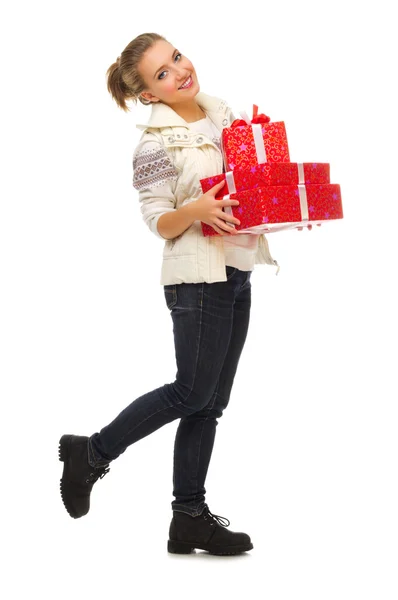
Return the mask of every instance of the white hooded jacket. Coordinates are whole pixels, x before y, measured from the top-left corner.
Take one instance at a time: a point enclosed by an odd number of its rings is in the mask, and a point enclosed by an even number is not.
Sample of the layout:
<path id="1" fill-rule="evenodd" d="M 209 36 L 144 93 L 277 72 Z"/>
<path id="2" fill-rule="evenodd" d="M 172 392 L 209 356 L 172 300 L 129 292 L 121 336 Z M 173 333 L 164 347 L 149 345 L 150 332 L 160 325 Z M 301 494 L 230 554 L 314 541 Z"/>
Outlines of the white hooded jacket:
<path id="1" fill-rule="evenodd" d="M 157 222 L 162 214 L 176 210 L 188 203 L 196 200 L 203 194 L 200 184 L 200 179 L 224 172 L 223 156 L 217 140 L 190 130 L 189 123 L 183 119 L 171 108 L 163 103 L 159 102 L 151 105 L 153 111 L 147 124 L 136 124 L 143 132 L 140 141 L 134 151 L 133 160 L 133 187 L 138 190 L 143 218 L 151 231 L 158 237 L 164 239 L 157 230 Z M 203 236 L 201 223 L 198 219 L 180 235 L 171 240 L 165 240 L 161 272 L 160 285 L 166 285 L 184 283 L 214 282 L 227 280 L 223 242 L 223 235 Z M 199 92 L 196 97 L 196 101 L 220 132 L 234 120 L 234 115 L 224 100 Z M 258 240 L 258 247 L 254 263 L 277 266 L 277 262 L 270 255 L 267 238 L 262 233 Z"/>

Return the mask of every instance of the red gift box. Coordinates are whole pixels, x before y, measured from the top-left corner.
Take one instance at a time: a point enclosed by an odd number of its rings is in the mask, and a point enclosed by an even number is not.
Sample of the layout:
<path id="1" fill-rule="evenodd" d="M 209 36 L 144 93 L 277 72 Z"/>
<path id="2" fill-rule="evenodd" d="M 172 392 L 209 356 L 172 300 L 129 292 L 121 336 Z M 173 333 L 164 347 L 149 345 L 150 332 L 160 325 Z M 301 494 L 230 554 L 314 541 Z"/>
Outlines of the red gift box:
<path id="1" fill-rule="evenodd" d="M 312 184 L 308 185 L 300 184 L 299 185 L 269 186 L 246 190 L 229 195 L 228 198 L 238 200 L 240 204 L 236 206 L 224 207 L 224 212 L 231 214 L 240 221 L 240 225 L 232 225 L 240 233 L 262 233 L 306 226 L 310 224 L 318 224 L 325 221 L 343 218 L 340 184 Z M 205 236 L 219 235 L 212 226 L 202 222 L 202 231 Z"/>
<path id="2" fill-rule="evenodd" d="M 284 122 L 270 122 L 270 118 L 263 114 L 257 115 L 257 106 L 254 104 L 253 117 L 251 121 L 239 119 L 234 120 L 230 126 L 223 129 L 221 139 L 226 171 L 237 168 L 249 168 L 258 164 L 262 164 L 266 162 L 290 162 L 289 152 L 286 131 Z"/>
<path id="3" fill-rule="evenodd" d="M 226 185 L 217 193 L 216 198 L 220 198 L 224 195 L 268 185 L 278 186 L 283 185 L 295 185 L 303 183 L 310 184 L 330 184 L 330 163 L 267 163 L 255 165 L 249 169 L 244 169 L 236 168 L 231 171 L 200 180 L 203 193 L 205 193 L 212 187 L 221 181 L 226 180 Z"/>

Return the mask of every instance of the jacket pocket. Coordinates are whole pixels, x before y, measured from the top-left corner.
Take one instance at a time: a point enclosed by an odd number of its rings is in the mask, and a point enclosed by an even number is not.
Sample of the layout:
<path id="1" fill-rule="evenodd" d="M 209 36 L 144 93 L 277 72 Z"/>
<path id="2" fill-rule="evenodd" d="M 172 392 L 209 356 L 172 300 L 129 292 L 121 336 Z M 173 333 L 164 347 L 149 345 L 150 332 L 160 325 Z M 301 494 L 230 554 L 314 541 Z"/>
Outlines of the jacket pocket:
<path id="1" fill-rule="evenodd" d="M 190 228 L 178 236 L 166 242 L 163 251 L 163 259 L 171 258 L 175 258 L 178 256 L 183 256 L 196 255 L 197 247 L 197 231 L 193 223 Z"/>

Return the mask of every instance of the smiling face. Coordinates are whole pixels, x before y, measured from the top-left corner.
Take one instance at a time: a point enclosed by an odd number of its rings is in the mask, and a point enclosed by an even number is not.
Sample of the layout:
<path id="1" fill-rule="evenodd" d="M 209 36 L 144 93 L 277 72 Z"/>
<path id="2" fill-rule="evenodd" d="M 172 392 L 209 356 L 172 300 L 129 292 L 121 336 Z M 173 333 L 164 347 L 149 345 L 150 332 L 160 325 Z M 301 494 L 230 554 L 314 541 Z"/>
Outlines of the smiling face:
<path id="1" fill-rule="evenodd" d="M 153 44 L 153 46 L 146 51 L 139 63 L 138 70 L 146 85 L 145 89 L 141 94 L 142 97 L 153 102 L 162 102 L 172 107 L 187 102 L 192 102 L 200 89 L 195 70 L 191 62 L 167 41 L 159 40 Z"/>

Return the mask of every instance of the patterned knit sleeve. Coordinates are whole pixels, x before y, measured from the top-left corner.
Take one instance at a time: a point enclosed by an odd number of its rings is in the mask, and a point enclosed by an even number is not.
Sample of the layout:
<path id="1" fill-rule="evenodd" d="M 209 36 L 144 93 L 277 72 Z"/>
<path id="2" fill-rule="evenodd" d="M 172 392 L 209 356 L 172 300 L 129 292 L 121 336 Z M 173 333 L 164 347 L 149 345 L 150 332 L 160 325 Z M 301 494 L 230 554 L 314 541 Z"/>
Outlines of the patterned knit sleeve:
<path id="1" fill-rule="evenodd" d="M 134 152 L 133 159 L 133 186 L 139 193 L 139 201 L 141 204 L 141 211 L 144 221 L 152 232 L 158 237 L 165 239 L 158 231 L 157 226 L 158 218 L 167 212 L 171 212 L 176 210 L 175 188 L 178 177 L 178 173 L 165 149 L 157 139 L 146 139 L 139 143 Z"/>

